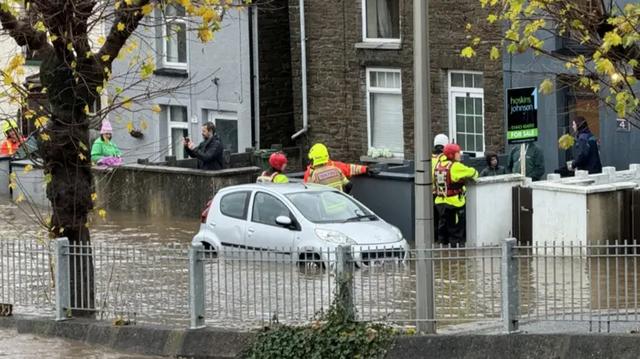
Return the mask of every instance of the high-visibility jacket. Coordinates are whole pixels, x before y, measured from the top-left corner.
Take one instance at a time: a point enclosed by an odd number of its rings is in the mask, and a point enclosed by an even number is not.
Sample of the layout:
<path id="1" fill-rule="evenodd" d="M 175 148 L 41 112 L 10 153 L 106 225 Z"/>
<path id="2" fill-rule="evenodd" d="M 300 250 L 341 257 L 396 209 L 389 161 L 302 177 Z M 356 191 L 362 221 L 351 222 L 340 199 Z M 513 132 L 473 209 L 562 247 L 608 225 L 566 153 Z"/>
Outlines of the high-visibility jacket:
<path id="1" fill-rule="evenodd" d="M 16 153 L 21 143 L 25 141 L 25 139 L 24 138 L 20 140 L 13 140 L 9 138 L 4 139 L 0 144 L 0 155 L 3 156 L 11 156 Z"/>
<path id="2" fill-rule="evenodd" d="M 447 159 L 441 159 L 437 167 L 433 169 L 434 189 L 434 200 L 435 204 L 448 204 L 455 207 L 461 207 L 465 205 L 466 201 L 464 184 L 465 180 L 478 178 L 478 172 L 473 168 L 456 161 L 450 161 Z"/>
<path id="3" fill-rule="evenodd" d="M 442 154 L 432 154 L 431 168 L 432 172 L 434 171 L 436 166 L 438 163 L 439 162 L 443 160 L 446 160 L 446 156 L 445 155 L 441 153 Z"/>
<path id="4" fill-rule="evenodd" d="M 351 164 L 338 161 L 334 161 L 330 160 L 327 164 L 328 165 L 336 167 L 340 170 L 347 179 L 351 178 L 352 176 L 366 174 L 368 170 L 367 166 L 360 165 L 356 164 Z M 305 172 L 303 179 L 305 183 L 308 182 L 311 172 L 313 166 L 308 166 Z"/>
<path id="5" fill-rule="evenodd" d="M 328 164 L 312 168 L 307 182 L 325 185 L 342 191 L 344 190 L 344 186 L 349 182 L 342 172 L 338 167 Z"/>
<path id="6" fill-rule="evenodd" d="M 268 174 L 265 170 L 259 177 L 258 176 L 257 183 L 288 183 L 289 181 L 287 176 L 279 172 L 273 172 L 272 174 Z"/>

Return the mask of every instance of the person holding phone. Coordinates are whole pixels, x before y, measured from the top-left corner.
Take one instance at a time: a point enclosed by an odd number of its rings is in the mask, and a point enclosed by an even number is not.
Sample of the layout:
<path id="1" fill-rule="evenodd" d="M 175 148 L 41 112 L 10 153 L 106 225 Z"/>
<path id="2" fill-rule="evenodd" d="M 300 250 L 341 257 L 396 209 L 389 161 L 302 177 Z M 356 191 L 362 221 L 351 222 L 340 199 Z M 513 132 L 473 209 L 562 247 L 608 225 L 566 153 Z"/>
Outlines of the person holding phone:
<path id="1" fill-rule="evenodd" d="M 197 147 L 189 137 L 183 137 L 183 143 L 185 151 L 189 156 L 198 160 L 197 168 L 205 170 L 220 170 L 224 168 L 223 153 L 223 147 L 222 142 L 219 137 L 215 134 L 216 129 L 213 122 L 207 122 L 202 127 L 202 135 L 204 139 Z"/>

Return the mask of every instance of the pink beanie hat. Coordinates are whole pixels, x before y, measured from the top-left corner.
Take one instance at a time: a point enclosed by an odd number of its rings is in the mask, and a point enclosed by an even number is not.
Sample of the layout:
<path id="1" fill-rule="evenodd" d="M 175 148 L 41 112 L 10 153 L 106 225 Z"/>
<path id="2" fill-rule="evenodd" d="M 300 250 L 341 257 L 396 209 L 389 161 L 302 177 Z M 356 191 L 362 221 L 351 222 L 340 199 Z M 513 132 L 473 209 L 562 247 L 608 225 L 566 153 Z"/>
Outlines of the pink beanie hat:
<path id="1" fill-rule="evenodd" d="M 100 132 L 100 134 L 103 134 L 112 133 L 113 131 L 112 127 L 109 121 L 107 120 L 103 120 L 102 122 L 102 126 Z"/>

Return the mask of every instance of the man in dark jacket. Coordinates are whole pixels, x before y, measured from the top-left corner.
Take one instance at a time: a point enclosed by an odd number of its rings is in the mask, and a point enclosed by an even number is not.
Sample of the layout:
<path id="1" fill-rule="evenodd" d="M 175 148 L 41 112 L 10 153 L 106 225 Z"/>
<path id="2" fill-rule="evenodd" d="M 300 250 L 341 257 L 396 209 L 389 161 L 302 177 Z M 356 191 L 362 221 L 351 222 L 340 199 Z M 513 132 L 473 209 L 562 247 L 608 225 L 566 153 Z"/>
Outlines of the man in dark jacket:
<path id="1" fill-rule="evenodd" d="M 581 116 L 574 118 L 572 124 L 572 128 L 575 135 L 575 143 L 573 149 L 573 155 L 574 159 L 571 165 L 572 169 L 585 170 L 589 172 L 590 174 L 602 172 L 602 166 L 599 154 L 597 139 L 590 130 L 587 122 L 585 118 Z"/>
<path id="2" fill-rule="evenodd" d="M 544 157 L 541 149 L 533 142 L 525 144 L 525 166 L 526 176 L 532 178 L 533 181 L 541 180 L 545 172 Z M 512 149 L 509 156 L 507 166 L 507 173 L 520 173 L 520 153 L 521 145 L 515 145 Z"/>
<path id="3" fill-rule="evenodd" d="M 219 170 L 223 169 L 223 146 L 221 140 L 215 133 L 215 125 L 211 122 L 207 122 L 202 127 L 202 135 L 205 140 L 196 147 L 194 144 L 188 137 L 183 140 L 185 151 L 189 156 L 198 159 L 198 169 L 209 170 Z"/>
<path id="4" fill-rule="evenodd" d="M 487 167 L 482 170 L 479 177 L 486 177 L 491 176 L 502 175 L 506 174 L 506 167 L 499 165 L 498 159 L 498 155 L 494 152 L 488 150 L 485 154 L 485 158 L 487 163 Z"/>

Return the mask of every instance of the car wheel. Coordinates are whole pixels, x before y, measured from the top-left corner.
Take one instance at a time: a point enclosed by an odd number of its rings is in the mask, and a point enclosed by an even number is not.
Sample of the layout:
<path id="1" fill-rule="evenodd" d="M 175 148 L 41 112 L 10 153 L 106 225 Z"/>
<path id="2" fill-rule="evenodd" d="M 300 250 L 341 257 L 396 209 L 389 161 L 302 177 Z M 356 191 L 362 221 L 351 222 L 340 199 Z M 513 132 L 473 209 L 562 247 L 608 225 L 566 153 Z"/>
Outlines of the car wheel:
<path id="1" fill-rule="evenodd" d="M 315 274 L 324 272 L 325 267 L 324 263 L 318 253 L 310 252 L 300 253 L 297 265 L 300 272 L 304 274 Z"/>
<path id="2" fill-rule="evenodd" d="M 216 248 L 210 244 L 206 242 L 200 242 L 203 244 L 205 252 L 204 253 L 204 257 L 208 259 L 213 259 L 218 258 L 218 252 Z"/>

